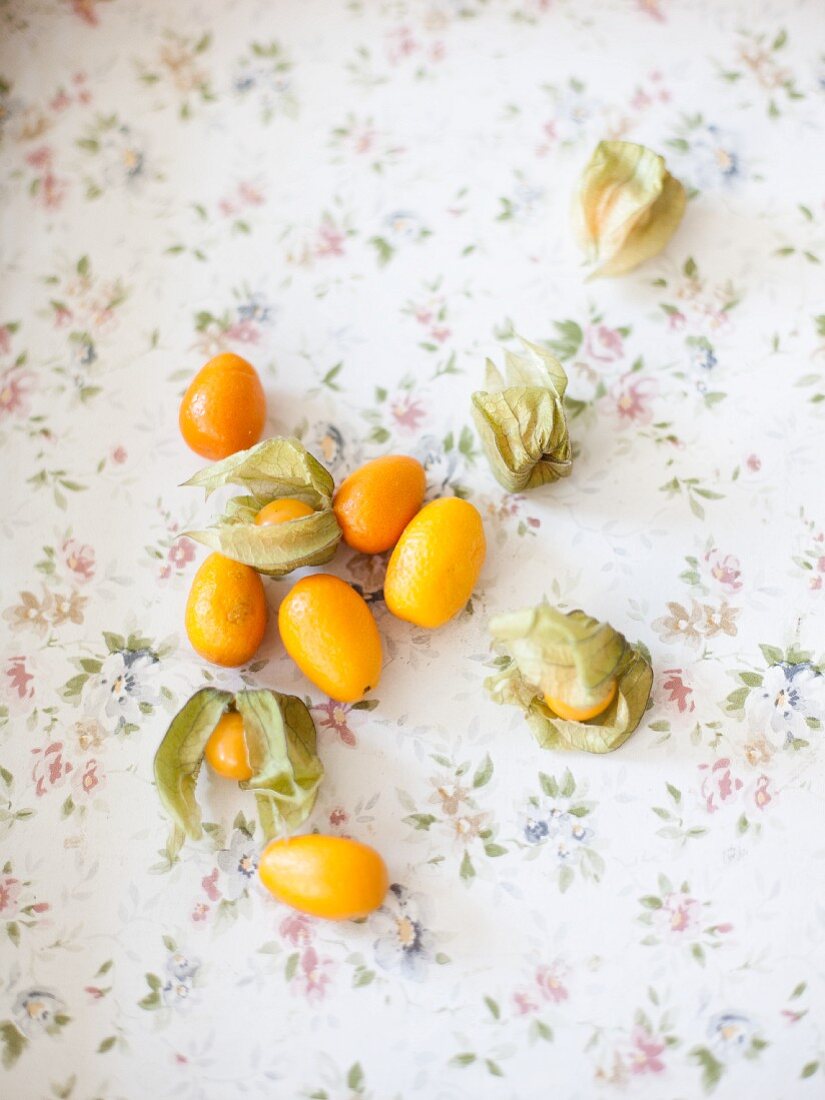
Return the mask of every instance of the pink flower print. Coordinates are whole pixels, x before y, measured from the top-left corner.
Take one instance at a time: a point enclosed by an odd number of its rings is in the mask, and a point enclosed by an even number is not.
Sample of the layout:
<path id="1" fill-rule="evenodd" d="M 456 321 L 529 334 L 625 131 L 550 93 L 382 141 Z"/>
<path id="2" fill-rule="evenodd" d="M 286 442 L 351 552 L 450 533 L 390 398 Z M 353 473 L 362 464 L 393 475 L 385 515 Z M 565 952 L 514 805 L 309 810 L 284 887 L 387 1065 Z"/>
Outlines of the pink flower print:
<path id="1" fill-rule="evenodd" d="M 110 453 L 111 460 L 117 465 L 121 465 L 126 462 L 128 455 L 126 449 L 121 445 L 114 447 Z"/>
<path id="2" fill-rule="evenodd" d="M 7 325 L 0 325 L 0 354 L 9 354 L 11 350 L 12 329 Z"/>
<path id="3" fill-rule="evenodd" d="M 226 330 L 226 338 L 244 344 L 254 344 L 258 342 L 260 337 L 260 331 L 257 325 L 251 319 L 243 319 L 236 322 Z"/>
<path id="4" fill-rule="evenodd" d="M 668 702 L 676 704 L 680 713 L 691 712 L 695 710 L 695 703 L 690 697 L 693 693 L 693 689 L 684 683 L 682 669 L 672 669 L 665 672 L 668 678 L 664 682 L 663 686 L 668 695 Z"/>
<path id="5" fill-rule="evenodd" d="M 20 909 L 18 901 L 22 886 L 19 880 L 9 875 L 5 875 L 0 878 L 0 918 L 7 921 L 12 920 Z"/>
<path id="6" fill-rule="evenodd" d="M 426 417 L 426 413 L 421 403 L 408 394 L 394 398 L 390 406 L 391 415 L 398 426 L 413 432 L 417 430 L 420 424 Z"/>
<path id="7" fill-rule="evenodd" d="M 361 131 L 354 134 L 353 149 L 358 154 L 363 154 L 369 152 L 372 148 L 374 144 L 376 135 L 374 129 L 365 126 Z"/>
<path id="8" fill-rule="evenodd" d="M 68 539 L 63 543 L 62 550 L 64 561 L 68 569 L 75 574 L 76 578 L 82 582 L 88 581 L 93 577 L 95 570 L 95 555 L 92 546 L 80 544 L 76 539 Z"/>
<path id="9" fill-rule="evenodd" d="M 329 218 L 323 220 L 318 230 L 315 247 L 315 253 L 317 257 L 343 256 L 345 254 L 344 245 L 346 236 Z"/>
<path id="10" fill-rule="evenodd" d="M 686 316 L 680 310 L 675 310 L 672 312 L 668 313 L 667 322 L 668 328 L 672 331 L 679 331 L 683 329 L 687 322 Z"/>
<path id="11" fill-rule="evenodd" d="M 534 1000 L 530 994 L 521 991 L 514 994 L 513 998 L 516 1008 L 517 1015 L 526 1015 L 538 1011 L 538 1003 Z"/>
<path id="12" fill-rule="evenodd" d="M 90 759 L 79 769 L 75 770 L 72 783 L 74 789 L 77 794 L 88 797 L 95 794 L 105 786 L 106 778 L 102 770 L 102 766 L 96 759 Z"/>
<path id="13" fill-rule="evenodd" d="M 771 782 L 769 776 L 761 775 L 757 780 L 755 789 L 753 795 L 753 800 L 757 809 L 761 811 L 765 810 L 769 804 L 773 801 L 776 796 L 775 791 L 772 795 L 769 789 Z"/>
<path id="14" fill-rule="evenodd" d="M 42 186 L 39 193 L 41 204 L 47 209 L 56 209 L 60 207 L 66 194 L 68 187 L 66 181 L 58 179 L 53 173 L 49 172 L 42 179 Z"/>
<path id="15" fill-rule="evenodd" d="M 3 666 L 3 673 L 6 685 L 6 690 L 17 704 L 27 702 L 34 698 L 34 677 L 26 668 L 26 656 L 11 656 Z"/>
<path id="16" fill-rule="evenodd" d="M 538 156 L 544 156 L 553 148 L 558 140 L 557 124 L 555 120 L 550 120 L 543 124 L 542 131 L 545 140 L 538 145 L 536 151 Z"/>
<path id="17" fill-rule="evenodd" d="M 192 912 L 191 919 L 195 922 L 202 922 L 206 920 L 210 911 L 210 906 L 203 902 L 199 902 L 194 905 Z"/>
<path id="18" fill-rule="evenodd" d="M 663 900 L 662 908 L 656 911 L 658 922 L 663 925 L 666 932 L 677 938 L 685 933 L 695 929 L 699 923 L 701 911 L 701 905 L 697 900 L 680 892 L 666 895 Z"/>
<path id="19" fill-rule="evenodd" d="M 49 101 L 49 106 L 53 111 L 58 112 L 64 110 L 70 106 L 72 102 L 71 97 L 67 94 L 65 90 L 61 88 L 53 98 Z"/>
<path id="20" fill-rule="evenodd" d="M 50 788 L 59 786 L 73 769 L 72 765 L 63 759 L 63 743 L 58 741 L 50 744 L 44 749 L 35 749 L 31 751 L 36 758 L 32 772 L 37 797 L 45 796 Z"/>
<path id="21" fill-rule="evenodd" d="M 656 385 L 653 379 L 637 378 L 628 374 L 623 377 L 616 398 L 616 408 L 621 422 L 627 424 L 634 423 L 648 423 L 652 420 L 653 414 L 650 404 L 656 389 Z"/>
<path id="22" fill-rule="evenodd" d="M 560 979 L 560 968 L 557 963 L 550 966 L 540 966 L 536 972 L 536 983 L 542 995 L 545 999 L 557 1004 L 569 998 L 569 992 Z"/>
<path id="23" fill-rule="evenodd" d="M 21 369 L 14 367 L 9 369 L 0 376 L 0 418 L 13 414 L 24 416 L 28 411 L 28 401 L 31 385 L 31 375 Z"/>
<path id="24" fill-rule="evenodd" d="M 746 460 L 746 467 L 752 472 L 759 472 L 761 469 L 761 459 L 755 454 L 750 454 Z"/>
<path id="25" fill-rule="evenodd" d="M 344 744 L 353 747 L 357 744 L 355 734 L 348 724 L 348 716 L 352 709 L 351 705 L 337 702 L 329 698 L 327 703 L 314 706 L 313 710 L 323 715 L 319 723 L 321 728 L 332 730 Z"/>
<path id="26" fill-rule="evenodd" d="M 99 26 L 99 21 L 96 5 L 100 0 L 70 0 L 72 13 L 89 26 Z"/>
<path id="27" fill-rule="evenodd" d="M 337 807 L 329 812 L 329 819 L 331 826 L 338 828 L 348 822 L 349 816 L 347 812 L 341 807 Z"/>
<path id="28" fill-rule="evenodd" d="M 54 312 L 54 323 L 56 328 L 62 328 L 67 326 L 73 321 L 73 312 L 63 304 L 56 304 L 53 306 Z"/>
<path id="29" fill-rule="evenodd" d="M 742 780 L 733 776 L 730 769 L 730 759 L 726 757 L 721 757 L 712 765 L 699 765 L 699 771 L 705 773 L 701 785 L 701 794 L 709 813 L 717 812 L 721 808 L 721 804 L 730 800 L 743 786 Z"/>
<path id="30" fill-rule="evenodd" d="M 724 587 L 731 591 L 736 591 L 742 588 L 741 573 L 739 560 L 731 555 L 722 556 L 718 550 L 712 549 L 705 554 L 705 560 L 709 565 L 712 576 Z"/>
<path id="31" fill-rule="evenodd" d="M 323 1000 L 327 987 L 331 981 L 330 972 L 333 966 L 332 959 L 325 957 L 320 959 L 314 947 L 308 946 L 304 951 L 299 962 L 299 966 L 294 979 L 297 988 L 307 999 L 311 1003 L 318 1003 Z"/>
<path id="32" fill-rule="evenodd" d="M 301 913 L 292 913 L 281 921 L 279 928 L 280 935 L 295 947 L 305 947 L 311 942 L 313 934 L 313 922 L 308 915 Z"/>
<path id="33" fill-rule="evenodd" d="M 195 550 L 193 542 L 185 537 L 181 537 L 174 542 L 168 553 L 168 559 L 172 566 L 179 571 L 185 568 L 187 564 L 195 559 Z"/>
<path id="34" fill-rule="evenodd" d="M 807 1014 L 807 1010 L 797 1011 L 787 1009 L 783 1009 L 780 1014 L 791 1024 L 797 1023 Z"/>
<path id="35" fill-rule="evenodd" d="M 219 870 L 216 866 L 209 875 L 202 878 L 201 885 L 203 889 L 210 901 L 215 902 L 219 901 L 222 895 L 216 884 L 219 876 Z"/>
<path id="36" fill-rule="evenodd" d="M 48 146 L 41 146 L 27 154 L 25 159 L 27 164 L 36 169 L 43 169 L 47 170 L 52 167 L 53 159 L 53 154 L 51 150 Z"/>
<path id="37" fill-rule="evenodd" d="M 419 46 L 411 29 L 405 25 L 388 33 L 387 55 L 390 61 L 395 64 L 418 50 Z"/>
<path id="38" fill-rule="evenodd" d="M 238 209 L 234 203 L 229 199 L 224 198 L 219 201 L 218 206 L 219 212 L 225 217 L 230 217 L 237 213 Z"/>
<path id="39" fill-rule="evenodd" d="M 430 330 L 430 334 L 437 343 L 443 343 L 451 336 L 451 329 L 445 326 L 433 326 Z"/>
<path id="40" fill-rule="evenodd" d="M 262 205 L 265 201 L 264 196 L 260 189 L 249 182 L 243 182 L 239 184 L 238 191 L 239 198 L 245 205 L 254 206 Z"/>
<path id="41" fill-rule="evenodd" d="M 585 332 L 584 345 L 585 352 L 593 359 L 603 362 L 613 362 L 623 357 L 623 340 L 620 332 L 605 325 L 589 326 Z"/>
<path id="42" fill-rule="evenodd" d="M 630 1067 L 630 1072 L 635 1075 L 650 1073 L 659 1073 L 665 1070 L 665 1065 L 659 1056 L 665 1051 L 665 1043 L 654 1037 L 644 1029 L 636 1027 L 631 1034 L 631 1048 L 629 1057 Z"/>

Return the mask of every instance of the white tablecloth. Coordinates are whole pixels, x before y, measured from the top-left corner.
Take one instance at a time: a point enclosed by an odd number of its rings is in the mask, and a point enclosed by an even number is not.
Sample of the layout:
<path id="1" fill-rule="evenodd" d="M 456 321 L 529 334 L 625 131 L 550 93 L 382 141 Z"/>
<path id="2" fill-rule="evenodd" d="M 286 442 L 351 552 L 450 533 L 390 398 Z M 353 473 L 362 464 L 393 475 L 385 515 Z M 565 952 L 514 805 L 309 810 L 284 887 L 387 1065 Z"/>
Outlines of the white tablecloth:
<path id="1" fill-rule="evenodd" d="M 0 3 L 3 91 L 0 377 L 2 686 L 0 937 L 0 1095 L 15 1099 L 276 1098 L 561 1098 L 812 1097 L 825 1092 L 823 848 L 823 460 L 825 193 L 822 8 L 818 3 L 533 0 L 133 2 Z M 338 477 L 380 452 L 412 452 L 427 463 L 430 494 L 466 493 L 484 513 L 490 552 L 470 613 L 432 634 L 392 619 L 380 599 L 383 563 L 340 553 L 332 568 L 369 594 L 385 641 L 386 664 L 373 709 L 333 705 L 299 675 L 279 644 L 273 615 L 261 659 L 239 674 L 207 668 L 190 650 L 181 621 L 186 594 L 202 551 L 179 533 L 214 513 L 196 492 L 177 487 L 201 465 L 177 434 L 177 405 L 187 378 L 219 348 L 247 355 L 266 382 L 270 433 L 298 433 Z M 395 884 L 385 908 L 362 925 L 318 923 L 279 906 L 246 873 L 262 844 L 251 795 L 203 775 L 199 789 L 211 830 L 170 869 L 151 762 L 171 714 L 202 684 L 275 686 L 311 699 L 327 776 L 309 827 L 362 839 L 382 851 Z M 633 738 L 613 756 L 551 754 L 537 748 L 520 714 L 487 701 L 488 615 L 546 597 L 563 607 L 581 607 L 650 647 L 655 668 L 654 706 Z M 608 136 L 641 141 L 661 152 L 692 193 L 684 223 L 663 255 L 624 279 L 586 283 L 567 217 L 573 182 L 596 142 Z M 492 478 L 470 424 L 469 395 L 516 334 L 551 344 L 570 374 L 573 477 L 526 496 L 506 496 Z M 289 582 L 266 584 L 272 611 Z"/>

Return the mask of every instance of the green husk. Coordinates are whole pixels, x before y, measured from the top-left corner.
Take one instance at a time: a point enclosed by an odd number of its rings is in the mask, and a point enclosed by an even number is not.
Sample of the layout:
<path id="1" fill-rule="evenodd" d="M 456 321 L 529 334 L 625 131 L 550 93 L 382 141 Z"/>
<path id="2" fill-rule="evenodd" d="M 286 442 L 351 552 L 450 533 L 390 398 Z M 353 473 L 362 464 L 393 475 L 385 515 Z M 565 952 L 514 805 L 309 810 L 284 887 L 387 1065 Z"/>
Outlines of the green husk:
<path id="1" fill-rule="evenodd" d="M 667 170 L 664 159 L 642 145 L 620 141 L 604 141 L 599 143 L 583 173 L 575 203 L 577 230 L 590 262 L 594 265 L 590 277 L 620 275 L 632 269 L 661 251 L 675 232 L 684 214 L 686 199 L 685 188 Z"/>
<path id="2" fill-rule="evenodd" d="M 291 830 L 302 824 L 311 811 L 325 770 L 316 752 L 317 737 L 314 722 L 305 704 L 297 697 L 265 689 L 238 692 L 234 703 L 242 717 L 250 762 L 254 774 L 251 779 L 240 783 L 241 788 L 255 791 L 260 805 L 270 803 L 275 817 Z"/>
<path id="3" fill-rule="evenodd" d="M 232 559 L 244 563 L 269 576 L 281 577 L 300 567 L 325 564 L 334 556 L 342 532 L 332 509 L 333 477 L 296 439 L 281 437 L 268 440 L 203 469 L 184 485 L 204 488 L 207 497 L 218 488 L 228 484 L 241 485 L 248 494 L 231 499 L 217 524 L 203 530 L 186 531 L 188 536 Z M 299 499 L 314 508 L 314 514 L 271 526 L 255 526 L 254 519 L 258 512 L 271 501 L 284 498 Z"/>
<path id="4" fill-rule="evenodd" d="M 186 837 L 197 841 L 202 835 L 201 812 L 195 796 L 196 785 L 208 740 L 224 713 L 234 707 L 241 714 L 253 776 L 239 784 L 241 788 L 255 791 L 264 834 L 269 838 L 276 833 L 299 826 L 311 812 L 324 771 L 316 750 L 316 732 L 313 720 L 305 705 L 299 698 L 266 689 L 243 691 L 236 694 L 208 687 L 195 693 L 173 719 L 155 755 L 154 766 L 155 781 L 161 803 L 173 824 L 169 850 L 174 856 Z"/>
<path id="5" fill-rule="evenodd" d="M 544 603 L 535 608 L 500 615 L 491 620 L 490 629 L 494 640 L 504 655 L 502 668 L 484 683 L 494 702 L 517 705 L 524 711 L 534 736 L 541 747 L 601 753 L 612 751 L 624 743 L 640 723 L 648 704 L 653 678 L 651 665 L 640 646 L 631 645 L 619 632 L 578 610 L 564 613 Z M 560 718 L 547 706 L 545 695 L 565 700 L 570 706 L 585 707 L 603 699 L 613 679 L 618 684 L 615 697 L 604 712 L 582 723 Z"/>
<path id="6" fill-rule="evenodd" d="M 561 364 L 544 347 L 522 340 L 526 354 L 505 353 L 506 380 L 489 359 L 486 364 L 486 390 L 472 394 L 472 414 L 494 476 L 508 492 L 519 492 L 569 476 L 572 468 L 572 450 L 563 403 L 568 378 Z"/>

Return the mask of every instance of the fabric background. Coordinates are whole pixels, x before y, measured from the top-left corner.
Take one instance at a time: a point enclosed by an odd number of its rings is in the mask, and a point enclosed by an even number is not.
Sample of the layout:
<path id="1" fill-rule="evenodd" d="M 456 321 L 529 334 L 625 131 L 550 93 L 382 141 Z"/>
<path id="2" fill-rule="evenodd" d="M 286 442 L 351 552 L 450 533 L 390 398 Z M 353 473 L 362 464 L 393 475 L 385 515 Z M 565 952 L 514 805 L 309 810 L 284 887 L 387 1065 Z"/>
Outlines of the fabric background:
<path id="1" fill-rule="evenodd" d="M 825 342 L 824 46 L 820 3 L 678 0 L 434 0 L 430 1 L 0 2 L 2 99 L 0 338 L 2 768 L 0 772 L 0 1094 L 17 1100 L 269 1097 L 361 1100 L 567 1097 L 814 1097 L 825 1092 L 823 848 L 825 519 L 822 473 Z M 426 461 L 430 495 L 465 493 L 484 513 L 490 550 L 471 612 L 432 634 L 391 619 L 380 600 L 383 563 L 341 553 L 332 567 L 371 598 L 387 648 L 383 681 L 365 708 L 323 699 L 284 656 L 272 621 L 259 659 L 241 673 L 215 671 L 193 655 L 182 628 L 183 603 L 202 552 L 180 534 L 214 515 L 196 492 L 177 487 L 201 465 L 177 434 L 177 405 L 188 377 L 220 348 L 250 357 L 266 382 L 270 433 L 298 433 L 338 477 L 380 452 L 407 451 Z M 203 776 L 208 837 L 170 868 L 150 762 L 171 715 L 202 684 L 275 686 L 311 700 L 328 777 L 309 825 L 374 843 L 397 883 L 384 909 L 361 925 L 325 925 L 289 912 L 259 890 L 253 871 L 260 840 L 251 796 Z M 518 713 L 487 701 L 487 615 L 542 598 L 596 615 L 651 648 L 655 703 L 629 744 L 605 759 L 540 752 Z M 567 217 L 574 181 L 597 140 L 620 136 L 654 146 L 692 193 L 685 221 L 664 254 L 622 280 L 586 283 Z M 469 395 L 517 334 L 550 344 L 569 371 L 575 462 L 572 478 L 524 497 L 504 495 L 489 473 L 470 425 Z M 288 582 L 266 584 L 273 612 Z"/>

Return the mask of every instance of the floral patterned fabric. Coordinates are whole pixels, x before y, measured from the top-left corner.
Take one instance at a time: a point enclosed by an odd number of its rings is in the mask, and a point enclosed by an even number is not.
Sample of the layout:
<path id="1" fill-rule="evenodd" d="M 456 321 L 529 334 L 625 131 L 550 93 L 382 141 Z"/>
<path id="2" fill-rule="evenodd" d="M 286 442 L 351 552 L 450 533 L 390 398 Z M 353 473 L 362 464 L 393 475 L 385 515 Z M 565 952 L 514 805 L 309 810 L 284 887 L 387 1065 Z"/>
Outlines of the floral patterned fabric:
<path id="1" fill-rule="evenodd" d="M 0 5 L 2 252 L 0 339 L 0 453 L 2 460 L 0 871 L 0 1095 L 14 1097 L 375 1100 L 504 1097 L 812 1097 L 825 1091 L 823 876 L 825 517 L 823 485 L 825 181 L 821 5 L 777 0 L 515 0 L 142 2 L 138 0 L 4 0 Z M 273 621 L 258 659 L 239 673 L 210 669 L 192 653 L 182 628 L 183 601 L 202 552 L 180 533 L 209 521 L 214 507 L 179 485 L 201 465 L 177 434 L 177 401 L 194 370 L 221 348 L 249 356 L 266 382 L 270 433 L 296 433 L 340 478 L 367 458 L 393 450 L 421 457 L 432 495 L 465 494 L 484 512 L 490 552 L 471 610 L 433 634 L 392 619 L 381 600 L 383 561 L 340 552 L 332 568 L 365 592 L 386 640 L 384 679 L 366 704 L 341 706 L 321 696 L 284 656 Z M 271 686 L 309 699 L 327 772 L 311 827 L 372 842 L 385 856 L 394 884 L 384 907 L 363 924 L 323 924 L 288 910 L 261 891 L 255 872 L 261 841 L 252 795 L 203 775 L 206 837 L 170 866 L 151 759 L 172 714 L 203 684 Z M 541 599 L 582 608 L 649 647 L 655 670 L 653 705 L 631 741 L 607 758 L 541 752 L 519 713 L 486 700 L 489 616 Z M 691 193 L 685 220 L 665 253 L 622 280 L 585 283 L 567 217 L 575 179 L 599 138 L 636 139 L 660 151 Z M 504 494 L 486 466 L 470 423 L 470 394 L 517 334 L 547 345 L 567 366 L 573 476 L 523 497 Z M 266 582 L 272 611 L 290 582 Z"/>

